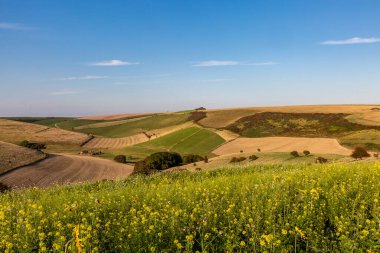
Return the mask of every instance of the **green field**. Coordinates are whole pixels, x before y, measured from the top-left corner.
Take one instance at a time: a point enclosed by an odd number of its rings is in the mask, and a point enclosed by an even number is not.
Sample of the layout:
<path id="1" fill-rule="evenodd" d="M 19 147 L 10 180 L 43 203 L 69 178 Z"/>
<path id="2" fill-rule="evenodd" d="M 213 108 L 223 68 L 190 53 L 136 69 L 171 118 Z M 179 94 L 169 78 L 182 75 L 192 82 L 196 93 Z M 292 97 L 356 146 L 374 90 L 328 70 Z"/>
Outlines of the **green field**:
<path id="1" fill-rule="evenodd" d="M 9 118 L 4 118 L 7 119 L 17 121 L 25 122 L 27 123 L 31 123 L 48 126 L 54 126 L 54 124 L 64 121 L 68 120 L 72 120 L 72 118 L 62 117 L 7 117 Z"/>
<path id="2" fill-rule="evenodd" d="M 153 115 L 152 117 L 144 118 L 140 120 L 125 123 L 125 124 L 116 125 L 104 127 L 93 128 L 81 129 L 77 131 L 87 133 L 107 137 L 121 137 L 130 136 L 145 131 L 157 129 L 167 127 L 178 125 L 189 121 L 189 113 L 178 113 L 176 114 L 171 114 Z"/>
<path id="3" fill-rule="evenodd" d="M 353 132 L 339 138 L 339 142 L 343 145 L 351 147 L 359 146 L 363 146 L 369 150 L 376 151 L 380 151 L 380 131 L 378 130 L 362 130 L 364 131 L 359 131 Z"/>
<path id="4" fill-rule="evenodd" d="M 297 165 L 233 166 L 218 170 L 207 170 L 199 172 L 165 173 L 149 177 L 131 177 L 124 181 L 108 182 L 59 187 L 41 190 L 33 189 L 12 192 L 0 195 L 0 252 L 66 252 L 98 252 L 154 252 L 342 252 L 380 252 L 380 163 L 352 163 L 348 164 L 314 165 Z"/>
<path id="5" fill-rule="evenodd" d="M 208 130 L 202 128 L 196 127 L 189 127 L 150 141 L 133 146 L 122 149 L 122 153 L 126 154 L 126 155 L 141 159 L 153 153 L 161 151 L 172 151 L 177 152 L 183 154 L 195 154 L 212 156 L 211 151 L 215 149 L 217 146 L 221 145 L 224 141 L 220 136 Z"/>

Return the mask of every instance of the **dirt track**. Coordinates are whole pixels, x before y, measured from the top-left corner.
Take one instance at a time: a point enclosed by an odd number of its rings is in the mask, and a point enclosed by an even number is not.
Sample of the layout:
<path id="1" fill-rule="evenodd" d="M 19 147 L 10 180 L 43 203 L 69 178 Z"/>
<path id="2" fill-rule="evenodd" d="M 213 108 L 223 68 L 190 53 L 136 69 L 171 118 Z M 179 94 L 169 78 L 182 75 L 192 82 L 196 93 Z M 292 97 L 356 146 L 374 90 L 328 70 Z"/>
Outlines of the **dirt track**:
<path id="1" fill-rule="evenodd" d="M 80 182 L 95 181 L 105 179 L 116 179 L 125 177 L 133 172 L 133 167 L 129 165 L 119 164 L 115 162 L 99 158 L 69 155 L 51 155 L 44 160 L 37 163 L 14 170 L 0 177 L 0 182 L 4 183 L 12 187 L 31 187 L 29 186 L 45 187 L 57 184 Z"/>
<path id="2" fill-rule="evenodd" d="M 290 152 L 295 150 L 299 152 L 303 152 L 303 150 L 308 150 L 313 153 L 328 154 L 350 155 L 352 151 L 346 148 L 341 146 L 336 139 L 322 138 L 303 138 L 281 137 L 267 137 L 265 138 L 239 138 L 217 148 L 217 149 L 212 152 L 217 155 L 223 155 L 235 153 L 239 153 L 241 149 L 245 152 L 256 152 L 258 148 L 261 149 L 261 152 Z"/>

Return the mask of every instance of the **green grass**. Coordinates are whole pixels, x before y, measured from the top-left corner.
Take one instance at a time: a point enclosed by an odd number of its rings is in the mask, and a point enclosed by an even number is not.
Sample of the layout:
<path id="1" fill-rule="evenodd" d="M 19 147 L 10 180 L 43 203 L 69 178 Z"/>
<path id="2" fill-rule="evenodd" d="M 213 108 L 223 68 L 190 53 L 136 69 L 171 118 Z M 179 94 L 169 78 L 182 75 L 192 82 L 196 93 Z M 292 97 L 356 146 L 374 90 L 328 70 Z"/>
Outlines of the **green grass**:
<path id="1" fill-rule="evenodd" d="M 69 120 L 60 122 L 57 123 L 57 127 L 60 128 L 67 130 L 74 130 L 75 127 L 91 124 L 99 122 L 100 121 L 94 120 L 89 120 L 75 119 L 71 119 L 73 120 Z"/>
<path id="2" fill-rule="evenodd" d="M 74 120 L 71 118 L 48 118 L 46 119 L 39 120 L 32 122 L 35 124 L 37 124 L 51 127 L 55 127 L 55 124 L 61 123 L 62 122 Z"/>
<path id="3" fill-rule="evenodd" d="M 122 153 L 135 158 L 140 159 L 144 158 L 149 155 L 156 152 L 163 151 L 170 151 L 177 152 L 183 154 L 195 154 L 212 156 L 211 151 L 215 149 L 215 148 L 220 145 L 225 141 L 220 136 L 206 129 L 197 127 L 189 127 L 150 141 L 126 148 L 122 150 Z"/>
<path id="4" fill-rule="evenodd" d="M 169 114 L 155 115 L 151 117 L 123 124 L 104 127 L 83 129 L 77 131 L 107 137 L 122 137 L 129 136 L 140 133 L 144 131 L 152 130 L 167 127 L 178 125 L 187 122 L 189 119 L 189 113 L 176 113 L 174 114 Z"/>
<path id="5" fill-rule="evenodd" d="M 271 165 L 250 167 L 232 166 L 224 169 L 191 173 L 160 174 L 149 177 L 131 177 L 125 181 L 107 182 L 41 189 L 30 189 L 0 195 L 0 252 L 65 252 L 65 246 L 68 252 L 76 252 L 79 247 L 85 252 L 294 252 L 380 252 L 380 163 L 355 163 L 348 164 L 314 165 Z"/>
<path id="6" fill-rule="evenodd" d="M 339 138 L 339 142 L 343 145 L 351 147 L 362 146 L 372 151 L 380 151 L 380 131 L 378 130 L 363 130 L 365 131 L 361 131 L 353 132 Z"/>
<path id="7" fill-rule="evenodd" d="M 294 157 L 288 152 L 254 152 L 250 153 L 245 153 L 226 155 L 220 157 L 216 157 L 212 159 L 207 163 L 201 162 L 196 163 L 196 166 L 189 164 L 181 166 L 181 168 L 192 169 L 198 168 L 205 169 L 213 169 L 232 165 L 231 160 L 234 156 L 238 158 L 243 157 L 247 159 L 236 164 L 245 166 L 249 166 L 265 164 L 281 164 L 286 165 L 293 164 L 297 165 L 304 164 L 314 164 L 317 157 L 322 157 L 327 159 L 329 163 L 342 162 L 346 162 L 347 158 L 344 156 L 332 154 L 313 154 L 306 156 L 301 153 L 299 157 Z M 253 161 L 248 158 L 252 155 L 257 155 L 258 159 Z"/>
<path id="8" fill-rule="evenodd" d="M 7 119 L 17 121 L 25 122 L 27 123 L 31 123 L 48 126 L 54 126 L 54 124 L 60 122 L 68 120 L 70 120 L 73 118 L 61 117 L 8 117 L 4 119 Z"/>

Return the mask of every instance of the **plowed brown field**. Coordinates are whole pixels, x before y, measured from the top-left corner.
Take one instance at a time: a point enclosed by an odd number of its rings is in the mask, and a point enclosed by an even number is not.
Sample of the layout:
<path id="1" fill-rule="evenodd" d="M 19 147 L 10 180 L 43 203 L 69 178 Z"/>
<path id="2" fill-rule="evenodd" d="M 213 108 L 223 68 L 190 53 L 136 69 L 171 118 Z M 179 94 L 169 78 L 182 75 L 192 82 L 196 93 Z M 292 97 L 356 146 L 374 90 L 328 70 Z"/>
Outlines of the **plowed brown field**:
<path id="1" fill-rule="evenodd" d="M 191 121 L 183 124 L 164 128 L 147 131 L 146 134 L 141 133 L 131 136 L 119 138 L 115 138 L 97 137 L 94 138 L 84 145 L 84 147 L 89 148 L 110 148 L 114 149 L 126 147 L 135 145 L 144 142 L 166 135 L 174 132 L 194 125 Z M 147 135 L 151 136 L 151 138 L 148 138 Z"/>
<path id="2" fill-rule="evenodd" d="M 0 140 L 5 142 L 18 143 L 24 140 L 40 142 L 53 143 L 58 143 L 80 145 L 90 138 L 87 134 L 78 133 L 64 130 L 57 128 L 50 128 L 45 126 L 27 123 L 4 119 L 0 119 Z"/>
<path id="3" fill-rule="evenodd" d="M 259 149 L 261 149 L 261 152 L 286 152 L 297 151 L 301 153 L 305 150 L 307 150 L 313 153 L 327 154 L 350 155 L 352 151 L 340 145 L 336 139 L 324 138 L 304 138 L 282 137 L 267 137 L 265 138 L 239 138 L 219 147 L 213 151 L 214 154 L 219 155 L 224 155 L 228 154 L 239 153 L 242 149 L 244 153 L 245 152 L 255 152 Z"/>
<path id="4" fill-rule="evenodd" d="M 149 141 L 149 138 L 144 134 L 139 134 L 131 136 L 120 138 L 114 138 L 96 137 L 91 140 L 82 147 L 89 148 L 121 148 L 134 145 L 140 143 L 147 141 Z"/>
<path id="5" fill-rule="evenodd" d="M 23 147 L 18 146 L 13 144 L 2 142 L 0 140 L 0 174 L 18 167 L 30 164 L 45 158 L 47 156 L 43 152 Z"/>
<path id="6" fill-rule="evenodd" d="M 31 187 L 29 186 L 45 187 L 58 184 L 72 183 L 94 181 L 105 179 L 115 179 L 127 177 L 129 175 L 133 172 L 133 166 L 122 164 L 99 158 L 81 156 L 67 155 L 50 155 L 50 157 L 44 160 L 29 166 L 22 167 L 0 176 L 0 182 L 12 187 Z"/>

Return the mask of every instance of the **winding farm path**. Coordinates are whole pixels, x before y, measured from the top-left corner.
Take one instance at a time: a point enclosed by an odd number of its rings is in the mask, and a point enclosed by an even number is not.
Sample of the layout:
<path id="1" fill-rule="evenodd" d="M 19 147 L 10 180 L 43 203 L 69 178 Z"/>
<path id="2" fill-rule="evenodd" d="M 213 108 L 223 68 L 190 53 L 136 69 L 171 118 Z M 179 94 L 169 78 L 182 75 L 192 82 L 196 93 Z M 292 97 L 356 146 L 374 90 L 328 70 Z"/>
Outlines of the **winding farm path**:
<path id="1" fill-rule="evenodd" d="M 49 155 L 49 157 L 44 160 L 34 164 L 22 167 L 0 176 L 0 182 L 12 187 L 31 187 L 29 186 L 46 187 L 56 184 L 60 184 L 82 182 L 92 182 L 104 179 L 114 179 L 125 178 L 133 172 L 133 166 L 129 165 L 121 164 L 112 161 L 99 158 L 73 155 Z"/>

